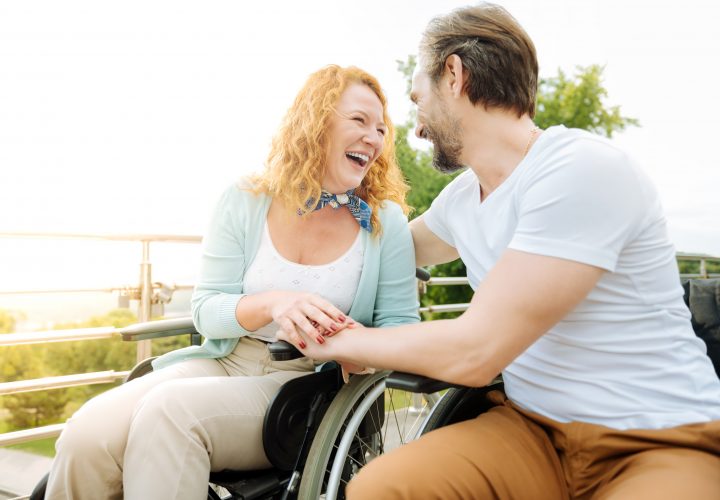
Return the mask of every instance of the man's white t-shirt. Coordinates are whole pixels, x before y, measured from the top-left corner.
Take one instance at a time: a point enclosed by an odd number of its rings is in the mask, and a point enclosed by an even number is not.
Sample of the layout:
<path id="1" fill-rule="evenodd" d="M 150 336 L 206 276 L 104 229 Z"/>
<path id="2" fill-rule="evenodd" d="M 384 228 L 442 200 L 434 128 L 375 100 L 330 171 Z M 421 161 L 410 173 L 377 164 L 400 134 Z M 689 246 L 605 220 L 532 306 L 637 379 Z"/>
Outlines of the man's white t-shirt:
<path id="1" fill-rule="evenodd" d="M 481 203 L 478 179 L 471 170 L 462 173 L 443 190 L 422 218 L 429 229 L 444 241 L 455 247 L 467 267 L 470 284 L 474 289 L 507 248 L 595 265 L 607 271 L 584 301 L 502 371 L 506 393 L 515 404 L 560 422 L 583 421 L 619 429 L 660 428 L 720 419 L 720 383 L 702 342 L 693 332 L 678 276 L 675 251 L 667 236 L 666 223 L 657 192 L 645 174 L 623 153 L 608 141 L 583 131 L 560 126 L 547 129 L 511 175 Z"/>

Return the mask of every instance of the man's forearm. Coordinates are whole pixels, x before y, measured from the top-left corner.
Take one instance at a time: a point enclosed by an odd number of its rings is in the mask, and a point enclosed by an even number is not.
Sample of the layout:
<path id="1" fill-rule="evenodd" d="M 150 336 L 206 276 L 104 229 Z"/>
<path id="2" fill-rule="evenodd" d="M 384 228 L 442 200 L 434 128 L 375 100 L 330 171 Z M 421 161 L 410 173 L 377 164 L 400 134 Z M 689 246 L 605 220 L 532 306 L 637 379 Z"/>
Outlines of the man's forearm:
<path id="1" fill-rule="evenodd" d="M 410 372 L 464 385 L 477 386 L 486 385 L 496 376 L 500 369 L 492 364 L 492 347 L 482 341 L 482 333 L 478 331 L 467 331 L 468 326 L 462 318 L 452 320 L 442 320 L 388 328 L 368 328 L 350 329 L 332 338 L 328 344 L 330 356 L 340 361 L 377 368 Z"/>

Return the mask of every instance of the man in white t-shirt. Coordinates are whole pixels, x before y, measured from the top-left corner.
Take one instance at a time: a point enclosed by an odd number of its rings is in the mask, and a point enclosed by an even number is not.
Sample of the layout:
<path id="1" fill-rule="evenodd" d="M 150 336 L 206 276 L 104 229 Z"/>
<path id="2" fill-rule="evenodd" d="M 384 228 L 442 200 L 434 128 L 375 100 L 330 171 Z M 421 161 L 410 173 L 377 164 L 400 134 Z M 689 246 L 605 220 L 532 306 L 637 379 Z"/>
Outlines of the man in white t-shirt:
<path id="1" fill-rule="evenodd" d="M 652 183 L 627 155 L 606 140 L 588 133 L 560 126 L 541 131 L 533 123 L 538 68 L 534 46 L 527 34 L 503 8 L 488 3 L 458 10 L 432 21 L 424 33 L 411 96 L 417 107 L 417 136 L 433 141 L 435 168 L 449 172 L 470 167 L 443 190 L 429 210 L 411 223 L 418 266 L 463 259 L 474 294 L 470 307 L 460 318 L 378 330 L 358 328 L 338 334 L 321 347 L 309 342 L 303 351 L 312 357 L 417 373 L 460 384 L 483 387 L 502 372 L 506 396 L 494 394 L 495 408 L 475 419 L 438 430 L 367 465 L 348 488 L 348 498 L 518 498 L 720 498 L 720 383 L 702 342 L 692 330 L 660 201 Z"/>

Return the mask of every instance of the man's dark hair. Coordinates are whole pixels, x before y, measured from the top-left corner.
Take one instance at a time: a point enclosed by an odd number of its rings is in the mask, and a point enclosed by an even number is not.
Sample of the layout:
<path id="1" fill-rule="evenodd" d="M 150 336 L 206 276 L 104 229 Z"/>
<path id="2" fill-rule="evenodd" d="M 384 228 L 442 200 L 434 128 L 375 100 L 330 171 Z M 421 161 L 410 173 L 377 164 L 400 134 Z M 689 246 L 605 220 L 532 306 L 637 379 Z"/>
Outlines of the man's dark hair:
<path id="1" fill-rule="evenodd" d="M 454 54 L 460 56 L 464 69 L 470 74 L 464 89 L 473 104 L 481 104 L 487 107 L 497 107 L 515 111 L 520 116 L 525 113 L 534 118 L 538 78 L 538 65 L 534 44 L 522 27 L 503 7 L 488 2 L 476 6 L 461 8 L 431 20 L 421 39 L 420 52 L 423 68 L 436 84 L 441 78 L 447 58 Z"/>

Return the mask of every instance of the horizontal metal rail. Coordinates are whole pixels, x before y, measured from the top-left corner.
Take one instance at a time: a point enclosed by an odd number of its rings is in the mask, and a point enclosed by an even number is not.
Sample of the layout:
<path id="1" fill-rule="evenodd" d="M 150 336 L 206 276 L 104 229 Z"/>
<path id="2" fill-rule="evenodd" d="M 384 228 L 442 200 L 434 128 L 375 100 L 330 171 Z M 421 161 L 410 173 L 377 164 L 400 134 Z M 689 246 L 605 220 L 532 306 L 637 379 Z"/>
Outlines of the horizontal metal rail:
<path id="1" fill-rule="evenodd" d="M 467 277 L 434 277 L 423 284 L 426 286 L 446 286 L 465 285 L 469 285 L 469 281 Z M 720 273 L 681 273 L 679 278 L 720 278 Z"/>
<path id="2" fill-rule="evenodd" d="M 65 388 L 83 385 L 103 384 L 116 382 L 127 377 L 130 371 L 123 371 L 119 372 L 112 370 L 107 371 L 86 373 L 42 378 L 0 383 L 0 396 L 10 394 L 23 393 L 53 389 Z"/>
<path id="3" fill-rule="evenodd" d="M 34 332 L 4 334 L 0 335 L 0 346 L 39 344 L 58 342 L 101 339 L 111 338 L 116 335 L 119 335 L 119 331 L 114 327 L 97 327 L 93 328 L 86 328 L 59 330 L 54 330 Z"/>
<path id="4" fill-rule="evenodd" d="M 464 285 L 468 285 L 469 281 L 467 277 L 433 277 L 426 282 L 427 286 L 441 286 Z"/>
<path id="5" fill-rule="evenodd" d="M 469 303 L 462 303 L 460 304 L 446 304 L 432 305 L 418 308 L 420 313 L 438 313 L 455 312 L 459 312 L 467 310 L 469 306 Z"/>
<path id="6" fill-rule="evenodd" d="M 61 432 L 64 428 L 66 424 L 56 424 L 28 429 L 0 434 L 0 446 L 6 446 L 31 441 L 59 436 Z"/>
<path id="7" fill-rule="evenodd" d="M 161 242 L 186 243 L 197 243 L 201 241 L 202 237 L 197 235 L 178 235 L 156 234 L 100 234 L 78 233 L 54 233 L 32 232 L 0 232 L 0 238 L 29 239 L 79 239 L 94 240 L 117 241 L 138 241 Z"/>
<path id="8" fill-rule="evenodd" d="M 698 261 L 703 260 L 716 262 L 720 262 L 720 256 L 715 256 L 707 254 L 680 252 L 676 252 L 676 260 L 689 261 Z"/>
<path id="9" fill-rule="evenodd" d="M 0 295 L 21 295 L 44 294 L 71 293 L 110 293 L 127 291 L 132 289 L 132 287 L 126 286 L 115 286 L 117 287 L 99 288 L 78 288 L 56 289 L 34 289 L 12 290 L 0 290 Z M 195 285 L 173 285 L 173 291 L 180 290 L 192 290 Z"/>

